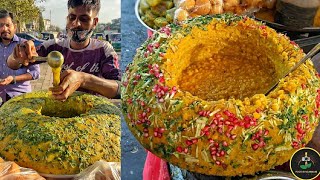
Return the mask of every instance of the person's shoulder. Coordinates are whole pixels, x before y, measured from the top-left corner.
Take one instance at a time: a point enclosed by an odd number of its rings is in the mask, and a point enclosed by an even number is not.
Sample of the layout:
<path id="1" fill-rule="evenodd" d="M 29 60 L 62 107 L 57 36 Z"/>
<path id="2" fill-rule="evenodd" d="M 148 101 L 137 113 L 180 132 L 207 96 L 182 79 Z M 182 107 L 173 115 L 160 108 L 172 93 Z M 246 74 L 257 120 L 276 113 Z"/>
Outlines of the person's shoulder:
<path id="1" fill-rule="evenodd" d="M 43 46 L 47 48 L 50 46 L 55 45 L 63 47 L 68 47 L 68 40 L 63 38 L 64 39 L 60 39 L 54 38 L 55 39 L 51 39 L 46 41 L 42 43 Z"/>
<path id="2" fill-rule="evenodd" d="M 13 41 L 18 42 L 16 43 L 23 42 L 27 41 L 27 40 L 23 38 L 18 36 L 19 35 L 14 34 L 13 39 Z"/>
<path id="3" fill-rule="evenodd" d="M 92 44 L 91 42 L 92 47 L 97 48 L 107 48 L 112 47 L 110 43 L 107 41 L 97 39 L 93 39 L 93 37 L 91 40 Z"/>

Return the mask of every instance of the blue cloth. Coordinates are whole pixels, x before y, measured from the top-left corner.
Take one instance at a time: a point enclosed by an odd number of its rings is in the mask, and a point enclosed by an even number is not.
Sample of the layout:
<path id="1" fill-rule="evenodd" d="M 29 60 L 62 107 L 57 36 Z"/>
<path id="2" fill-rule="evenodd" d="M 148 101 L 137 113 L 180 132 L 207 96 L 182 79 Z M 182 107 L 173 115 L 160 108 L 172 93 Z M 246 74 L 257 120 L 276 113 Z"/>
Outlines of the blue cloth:
<path id="1" fill-rule="evenodd" d="M 26 67 L 22 67 L 17 70 L 13 70 L 8 67 L 6 62 L 8 57 L 13 51 L 15 46 L 25 40 L 15 35 L 14 35 L 13 39 L 8 45 L 4 45 L 0 38 L 0 79 L 3 79 L 11 75 L 12 76 L 13 75 L 17 76 L 28 73 L 31 74 L 32 78 L 34 79 L 38 79 L 40 75 L 40 68 L 38 64 L 31 65 Z M 25 81 L 23 82 L 18 82 L 15 84 L 11 84 L 4 86 L 0 86 L 0 96 L 3 100 L 5 103 L 6 96 L 4 95 L 8 94 L 11 98 L 12 97 L 22 94 L 22 93 L 31 92 L 31 86 L 30 81 Z"/>

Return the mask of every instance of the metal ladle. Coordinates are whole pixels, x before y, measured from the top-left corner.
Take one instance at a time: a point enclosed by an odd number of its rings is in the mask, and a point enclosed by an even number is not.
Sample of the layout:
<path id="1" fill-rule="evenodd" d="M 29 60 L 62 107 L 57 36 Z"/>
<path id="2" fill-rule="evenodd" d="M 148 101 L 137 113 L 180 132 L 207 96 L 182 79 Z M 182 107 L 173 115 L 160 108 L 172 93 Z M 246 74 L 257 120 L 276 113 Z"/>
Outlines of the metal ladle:
<path id="1" fill-rule="evenodd" d="M 320 51 L 320 43 L 319 43 L 307 53 L 298 63 L 296 63 L 294 67 L 293 67 L 280 78 L 279 79 L 276 83 L 271 86 L 265 94 L 266 95 L 267 95 L 277 86 L 280 81 L 280 79 L 284 78 L 285 77 L 294 71 L 302 64 L 307 60 L 310 58 L 311 58 L 315 55 Z"/>
<path id="2" fill-rule="evenodd" d="M 52 68 L 56 68 L 61 67 L 64 62 L 64 58 L 62 54 L 58 51 L 52 51 L 46 56 L 48 57 L 44 57 L 38 56 L 33 57 L 34 60 L 42 62 L 48 62 L 48 65 Z"/>
<path id="3" fill-rule="evenodd" d="M 33 57 L 34 60 L 42 62 L 48 62 L 48 65 L 52 68 L 53 76 L 53 85 L 54 87 L 59 85 L 60 83 L 60 77 L 61 67 L 64 62 L 64 58 L 62 54 L 58 51 L 52 51 L 46 56 L 48 57 L 40 57 L 42 56 Z"/>

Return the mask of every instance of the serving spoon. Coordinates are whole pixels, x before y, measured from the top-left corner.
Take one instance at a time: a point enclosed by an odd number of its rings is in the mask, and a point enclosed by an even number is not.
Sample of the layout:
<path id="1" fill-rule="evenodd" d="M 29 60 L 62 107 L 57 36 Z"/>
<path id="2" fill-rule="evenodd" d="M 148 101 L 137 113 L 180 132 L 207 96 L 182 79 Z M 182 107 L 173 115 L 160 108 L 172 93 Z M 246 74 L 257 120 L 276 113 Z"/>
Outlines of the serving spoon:
<path id="1" fill-rule="evenodd" d="M 48 65 L 52 68 L 53 76 L 53 85 L 54 87 L 59 85 L 60 83 L 60 75 L 61 67 L 64 62 L 64 58 L 62 54 L 58 51 L 52 51 L 46 56 L 48 57 L 34 56 L 33 58 L 34 60 L 42 62 L 48 62 Z"/>
<path id="2" fill-rule="evenodd" d="M 52 68 L 56 68 L 61 67 L 64 62 L 64 58 L 62 54 L 58 51 L 52 51 L 46 56 L 48 57 L 34 56 L 33 55 L 33 59 L 37 61 L 44 62 L 48 62 L 48 65 Z"/>
<path id="3" fill-rule="evenodd" d="M 308 59 L 311 58 L 319 52 L 320 48 L 320 43 L 319 43 L 311 49 L 306 55 L 287 72 L 280 78 L 278 79 L 276 83 L 271 86 L 265 94 L 266 96 L 277 86 L 280 81 L 280 79 L 284 78 L 285 77 L 294 71 L 302 64 Z"/>

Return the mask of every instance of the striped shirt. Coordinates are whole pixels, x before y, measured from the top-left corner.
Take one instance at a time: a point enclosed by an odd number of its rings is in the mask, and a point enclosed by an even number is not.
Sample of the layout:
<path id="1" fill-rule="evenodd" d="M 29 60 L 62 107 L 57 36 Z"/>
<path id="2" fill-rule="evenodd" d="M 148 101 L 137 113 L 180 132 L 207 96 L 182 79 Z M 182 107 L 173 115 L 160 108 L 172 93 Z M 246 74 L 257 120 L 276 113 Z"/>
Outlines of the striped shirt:
<path id="1" fill-rule="evenodd" d="M 45 42 L 41 45 L 37 47 L 37 53 L 41 56 L 46 56 L 52 51 L 58 51 L 62 53 L 64 57 L 64 63 L 62 66 L 62 71 L 70 69 L 95 75 L 96 76 L 102 78 L 114 80 L 121 80 L 121 75 L 119 67 L 118 57 L 112 46 L 108 42 L 95 39 L 90 39 L 90 43 L 86 48 L 79 50 L 75 50 L 70 47 L 70 39 L 64 39 L 53 39 Z M 88 92 L 95 94 L 95 93 L 81 89 L 78 90 Z"/>

